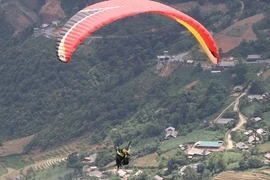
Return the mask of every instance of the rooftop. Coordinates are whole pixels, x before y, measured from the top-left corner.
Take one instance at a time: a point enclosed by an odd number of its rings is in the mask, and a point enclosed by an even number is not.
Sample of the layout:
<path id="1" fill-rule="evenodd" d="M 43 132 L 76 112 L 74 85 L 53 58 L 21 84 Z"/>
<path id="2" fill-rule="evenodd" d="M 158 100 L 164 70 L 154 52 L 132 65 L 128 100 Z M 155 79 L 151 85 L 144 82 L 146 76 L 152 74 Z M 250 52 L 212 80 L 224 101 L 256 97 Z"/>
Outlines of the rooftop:
<path id="1" fill-rule="evenodd" d="M 240 142 L 236 144 L 236 147 L 239 149 L 248 149 L 249 148 L 245 143 L 241 142 Z"/>
<path id="2" fill-rule="evenodd" d="M 207 147 L 218 148 L 222 146 L 223 142 L 221 141 L 199 141 L 195 143 L 195 147 Z"/>
<path id="3" fill-rule="evenodd" d="M 232 118 L 219 118 L 217 121 L 218 124 L 226 124 L 232 121 L 234 121 L 234 119 Z"/>
<path id="4" fill-rule="evenodd" d="M 248 59 L 260 59 L 261 57 L 261 55 L 253 54 L 252 55 L 248 55 L 247 58 Z"/>
<path id="5" fill-rule="evenodd" d="M 221 61 L 218 65 L 218 66 L 229 67 L 235 66 L 235 62 L 233 61 Z"/>

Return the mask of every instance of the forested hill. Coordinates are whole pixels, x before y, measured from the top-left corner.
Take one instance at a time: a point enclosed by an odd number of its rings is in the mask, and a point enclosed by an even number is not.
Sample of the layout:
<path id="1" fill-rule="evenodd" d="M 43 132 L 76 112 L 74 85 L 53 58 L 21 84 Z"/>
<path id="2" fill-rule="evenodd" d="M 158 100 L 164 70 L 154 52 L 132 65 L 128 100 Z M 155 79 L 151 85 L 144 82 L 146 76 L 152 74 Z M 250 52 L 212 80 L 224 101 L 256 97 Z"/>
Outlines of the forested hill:
<path id="1" fill-rule="evenodd" d="M 13 35 L 14 28 L 5 21 L 0 21 L 0 52 L 0 134 L 1 140 L 11 139 L 36 134 L 34 140 L 29 147 L 40 146 L 47 148 L 87 133 L 93 134 L 92 141 L 97 142 L 109 137 L 122 141 L 130 138 L 155 137 L 162 133 L 165 126 L 173 125 L 185 133 L 199 127 L 203 120 L 207 120 L 223 106 L 233 85 L 233 80 L 229 71 L 219 76 L 212 76 L 209 71 L 203 71 L 200 66 L 180 66 L 171 76 L 162 78 L 155 72 L 156 56 L 167 50 L 173 54 L 184 52 L 191 50 L 199 54 L 198 60 L 206 61 L 205 55 L 198 52 L 199 47 L 193 36 L 189 33 L 182 33 L 186 30 L 177 23 L 157 15 L 141 15 L 116 22 L 96 32 L 102 35 L 113 34 L 128 35 L 128 38 L 105 38 L 93 41 L 89 45 L 83 44 L 75 53 L 70 63 L 62 64 L 56 59 L 55 50 L 55 40 L 42 37 L 33 37 L 31 28 L 26 29 L 18 35 Z M 226 14 L 232 22 L 237 14 L 238 3 L 231 9 L 230 1 L 226 1 L 226 5 L 230 10 L 226 12 L 209 12 L 209 14 L 199 14 L 201 20 L 210 30 L 222 28 L 222 24 L 216 27 L 212 26 Z M 74 1 L 62 1 L 61 5 L 65 11 L 72 14 Z M 192 89 L 185 89 L 184 86 L 194 81 L 199 81 Z M 188 14 L 196 13 L 195 9 L 191 9 Z M 174 1 L 162 1 L 168 3 L 177 3 Z M 263 28 L 268 25 L 266 20 L 266 24 L 258 28 Z M 1 13 L 1 19 L 6 15 Z M 149 36 L 149 31 L 154 32 Z M 85 5 L 79 3 L 80 7 Z M 262 0 L 261 5 L 265 5 Z"/>

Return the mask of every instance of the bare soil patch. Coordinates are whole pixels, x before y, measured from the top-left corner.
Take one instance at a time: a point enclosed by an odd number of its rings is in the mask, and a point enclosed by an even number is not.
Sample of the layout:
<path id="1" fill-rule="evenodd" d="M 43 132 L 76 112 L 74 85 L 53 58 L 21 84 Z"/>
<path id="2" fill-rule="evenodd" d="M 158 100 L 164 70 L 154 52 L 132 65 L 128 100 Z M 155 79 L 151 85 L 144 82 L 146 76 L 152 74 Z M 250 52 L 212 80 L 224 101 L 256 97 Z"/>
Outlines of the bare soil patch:
<path id="1" fill-rule="evenodd" d="M 42 22 L 45 23 L 51 23 L 51 22 L 60 18 L 65 18 L 65 14 L 61 7 L 60 2 L 60 0 L 46 0 L 46 4 L 42 7 L 39 13 L 39 14 L 42 18 Z"/>
<path id="2" fill-rule="evenodd" d="M 167 77 L 171 75 L 181 64 L 179 63 L 175 63 L 169 62 L 169 63 L 164 66 L 166 67 L 162 67 L 164 68 L 159 72 L 159 76 L 163 77 Z"/>
<path id="3" fill-rule="evenodd" d="M 22 153 L 25 146 L 30 143 L 34 136 L 33 134 L 32 136 L 30 136 L 14 140 L 11 140 L 3 143 L 3 146 L 0 147 L 0 156 L 6 156 L 14 154 L 20 154 Z"/>
<path id="4" fill-rule="evenodd" d="M 184 87 L 185 89 L 189 89 L 196 85 L 199 81 L 197 80 L 195 81 L 194 81 Z"/>
<path id="5" fill-rule="evenodd" d="M 152 153 L 154 154 L 150 154 L 143 157 L 138 158 L 135 163 L 135 166 L 142 167 L 153 167 L 157 166 L 157 160 L 158 154 L 156 153 Z"/>
<path id="6" fill-rule="evenodd" d="M 270 69 L 269 69 L 262 74 L 262 78 L 265 80 L 266 79 L 270 76 Z"/>
<path id="7" fill-rule="evenodd" d="M 15 1 L 8 1 L 5 3 L 3 3 L 1 7 L 4 9 L 5 13 L 5 20 L 11 25 L 15 28 L 15 33 L 21 32 L 22 30 L 38 20 L 37 14 L 32 10 L 27 7 L 20 1 L 13 0 Z"/>
<path id="8" fill-rule="evenodd" d="M 215 39 L 219 48 L 221 48 L 223 53 L 229 52 L 231 50 L 236 47 L 244 40 L 248 41 L 253 40 L 257 40 L 257 37 L 253 30 L 252 26 L 256 23 L 264 18 L 264 16 L 263 14 L 259 14 L 248 18 L 238 21 L 231 26 L 227 28 L 219 33 L 214 35 L 214 39 Z"/>

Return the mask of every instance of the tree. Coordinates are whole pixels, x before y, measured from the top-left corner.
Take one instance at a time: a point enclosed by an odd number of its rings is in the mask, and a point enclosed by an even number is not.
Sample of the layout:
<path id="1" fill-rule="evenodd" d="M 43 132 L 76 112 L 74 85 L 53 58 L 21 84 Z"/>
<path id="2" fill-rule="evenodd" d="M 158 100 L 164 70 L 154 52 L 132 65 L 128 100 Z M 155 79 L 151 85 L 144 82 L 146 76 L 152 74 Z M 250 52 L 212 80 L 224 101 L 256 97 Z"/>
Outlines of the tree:
<path id="1" fill-rule="evenodd" d="M 263 164 L 262 160 L 257 157 L 251 157 L 249 158 L 247 164 L 248 162 L 248 167 L 251 168 L 258 168 L 262 167 L 264 163 Z"/>
<path id="2" fill-rule="evenodd" d="M 265 92 L 264 83 L 262 80 L 256 79 L 258 80 L 256 80 L 251 83 L 251 88 L 250 86 L 249 93 L 252 94 L 263 94 Z"/>
<path id="3" fill-rule="evenodd" d="M 234 83 L 234 85 L 240 85 L 244 83 L 246 79 L 245 80 L 245 76 L 247 72 L 247 66 L 245 64 L 241 63 L 237 64 L 236 63 L 235 69 L 234 67 L 233 72 L 235 75 L 233 79 Z"/>
<path id="4" fill-rule="evenodd" d="M 246 162 L 244 158 L 243 157 L 240 161 L 239 159 L 238 166 L 239 164 L 239 169 L 243 171 L 247 169 L 248 168 L 248 164 Z"/>
<path id="5" fill-rule="evenodd" d="M 112 152 L 107 149 L 103 149 L 99 151 L 97 155 L 96 162 L 97 165 L 101 167 L 104 166 L 113 161 L 115 156 L 112 155 Z"/>
<path id="6" fill-rule="evenodd" d="M 187 166 L 183 173 L 184 173 L 182 176 L 183 180 L 199 180 L 199 175 L 194 169 L 189 166 Z"/>
<path id="7" fill-rule="evenodd" d="M 212 178 L 212 174 L 210 170 L 206 169 L 205 169 L 202 174 L 201 176 L 201 180 L 211 180 Z"/>

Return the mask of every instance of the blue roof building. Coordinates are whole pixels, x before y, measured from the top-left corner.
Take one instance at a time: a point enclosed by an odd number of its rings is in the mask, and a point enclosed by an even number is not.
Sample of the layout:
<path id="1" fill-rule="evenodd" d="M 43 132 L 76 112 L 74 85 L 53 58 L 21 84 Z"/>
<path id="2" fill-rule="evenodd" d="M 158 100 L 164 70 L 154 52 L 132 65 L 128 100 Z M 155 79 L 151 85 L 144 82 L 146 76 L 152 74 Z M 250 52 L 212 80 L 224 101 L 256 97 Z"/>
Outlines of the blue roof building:
<path id="1" fill-rule="evenodd" d="M 223 145 L 223 141 L 199 141 L 197 142 L 196 142 L 194 146 L 197 148 L 219 148 Z"/>

